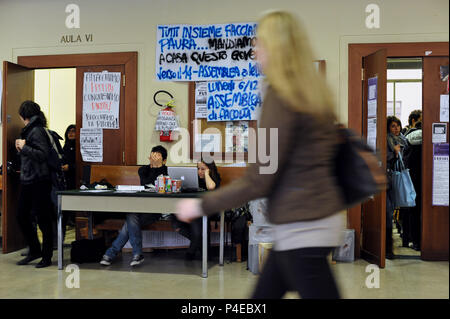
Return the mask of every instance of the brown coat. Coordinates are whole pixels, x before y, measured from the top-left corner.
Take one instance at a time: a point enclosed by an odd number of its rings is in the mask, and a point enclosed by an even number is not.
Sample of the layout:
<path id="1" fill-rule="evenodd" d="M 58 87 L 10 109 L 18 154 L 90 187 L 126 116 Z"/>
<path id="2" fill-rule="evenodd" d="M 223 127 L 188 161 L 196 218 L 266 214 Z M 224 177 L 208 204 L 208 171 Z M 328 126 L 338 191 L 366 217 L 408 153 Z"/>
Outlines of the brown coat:
<path id="1" fill-rule="evenodd" d="M 280 224 L 316 219 L 328 216 L 342 209 L 343 205 L 340 190 L 336 184 L 336 179 L 333 175 L 333 158 L 337 144 L 337 135 L 333 123 L 321 123 L 312 116 L 304 113 L 295 112 L 269 88 L 266 95 L 259 127 L 264 128 L 278 128 L 278 170 L 273 174 L 259 174 L 259 167 L 270 165 L 260 163 L 257 157 L 257 164 L 250 164 L 244 176 L 219 190 L 210 192 L 203 197 L 202 206 L 204 213 L 208 215 L 221 210 L 238 207 L 251 200 L 263 197 L 268 197 L 268 218 L 271 223 Z M 266 131 L 267 141 L 266 154 L 269 154 L 269 130 Z"/>

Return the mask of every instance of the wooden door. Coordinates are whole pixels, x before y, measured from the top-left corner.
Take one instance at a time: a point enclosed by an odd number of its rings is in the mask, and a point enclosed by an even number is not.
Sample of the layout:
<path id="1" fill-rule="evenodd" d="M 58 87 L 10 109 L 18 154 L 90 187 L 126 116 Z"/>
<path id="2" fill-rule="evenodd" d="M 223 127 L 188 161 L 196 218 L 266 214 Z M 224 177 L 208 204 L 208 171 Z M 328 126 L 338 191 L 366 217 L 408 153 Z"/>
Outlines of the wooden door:
<path id="1" fill-rule="evenodd" d="M 440 66 L 449 66 L 449 57 L 423 57 L 423 128 L 422 171 L 422 225 L 421 258 L 424 260 L 449 260 L 449 208 L 441 206 L 432 206 L 433 174 L 433 160 L 432 123 L 441 123 L 440 118 L 440 94 L 448 94 L 446 81 L 442 81 L 440 75 Z M 449 135 L 448 130 L 449 126 L 447 121 L 447 144 L 449 141 Z"/>
<path id="2" fill-rule="evenodd" d="M 125 69 L 124 65 L 114 65 L 112 66 L 99 66 L 77 67 L 76 78 L 77 87 L 76 90 L 76 109 L 77 143 L 76 157 L 77 163 L 77 181 L 81 180 L 83 166 L 92 164 L 117 165 L 125 165 L 125 133 L 127 124 L 125 120 L 125 100 L 124 77 Z M 119 113 L 119 129 L 103 129 L 103 160 L 101 163 L 83 162 L 79 148 L 79 143 L 80 129 L 83 123 L 82 118 L 83 114 L 83 89 L 84 73 L 89 72 L 104 72 L 102 71 L 115 72 L 121 72 L 121 78 L 120 102 Z"/>
<path id="3" fill-rule="evenodd" d="M 20 182 L 18 174 L 8 174 L 6 169 L 8 161 L 14 161 L 17 154 L 15 147 L 15 140 L 20 137 L 20 133 L 24 125 L 18 114 L 19 107 L 24 100 L 34 100 L 34 71 L 19 65 L 4 61 L 3 64 L 3 87 L 2 120 L 2 161 L 3 169 L 2 182 L 3 186 L 2 197 L 2 253 L 8 253 L 23 248 L 26 244 L 17 222 L 17 208 Z"/>
<path id="4" fill-rule="evenodd" d="M 376 118 L 376 147 L 384 169 L 386 166 L 386 96 L 387 88 L 386 84 L 387 76 L 387 59 L 386 50 L 384 49 L 364 57 L 363 90 L 363 134 L 366 138 L 368 134 L 368 120 Z M 385 268 L 386 206 L 386 193 L 382 192 L 367 202 L 362 205 L 361 214 L 361 225 L 362 229 L 361 240 L 361 256 L 368 261 L 377 265 L 381 268 Z M 368 100 L 373 98 L 369 95 L 369 82 L 376 82 L 376 91 L 370 94 L 376 96 L 376 116 L 369 117 L 368 106 Z"/>

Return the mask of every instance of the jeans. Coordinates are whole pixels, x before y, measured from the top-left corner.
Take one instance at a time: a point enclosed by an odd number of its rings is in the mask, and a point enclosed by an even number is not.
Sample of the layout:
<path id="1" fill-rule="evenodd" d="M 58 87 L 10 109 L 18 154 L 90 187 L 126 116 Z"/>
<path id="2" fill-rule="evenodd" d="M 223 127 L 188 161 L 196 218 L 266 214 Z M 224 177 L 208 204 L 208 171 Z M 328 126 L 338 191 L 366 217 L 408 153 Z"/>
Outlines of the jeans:
<path id="1" fill-rule="evenodd" d="M 297 291 L 302 299 L 340 299 L 338 289 L 327 261 L 327 256 L 333 249 L 333 247 L 316 247 L 312 248 L 303 248 L 285 251 L 270 251 L 252 297 L 254 299 L 281 299 L 287 291 Z"/>
<path id="2" fill-rule="evenodd" d="M 113 242 L 111 247 L 107 250 L 105 254 L 112 259 L 115 258 L 129 240 L 132 247 L 133 256 L 142 254 L 142 234 L 141 227 L 155 222 L 161 217 L 161 214 L 138 214 L 130 213 L 126 215 L 126 221 L 121 230 L 117 238 Z"/>

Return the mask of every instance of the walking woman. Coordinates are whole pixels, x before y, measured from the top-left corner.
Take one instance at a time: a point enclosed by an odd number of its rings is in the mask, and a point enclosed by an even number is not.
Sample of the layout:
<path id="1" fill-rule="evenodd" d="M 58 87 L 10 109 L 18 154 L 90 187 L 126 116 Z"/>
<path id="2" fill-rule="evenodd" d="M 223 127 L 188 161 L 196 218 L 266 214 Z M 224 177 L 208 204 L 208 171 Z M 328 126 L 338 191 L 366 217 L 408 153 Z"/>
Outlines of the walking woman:
<path id="1" fill-rule="evenodd" d="M 177 208 L 178 218 L 186 222 L 227 208 L 238 207 L 251 200 L 263 197 L 268 198 L 268 219 L 274 226 L 274 247 L 268 257 L 252 298 L 282 298 L 287 291 L 297 291 L 302 298 L 340 298 L 339 292 L 326 258 L 334 248 L 342 243 L 341 230 L 345 228 L 345 215 L 337 213 L 344 205 L 336 177 L 332 174 L 337 144 L 337 129 L 335 125 L 334 102 L 324 80 L 314 68 L 312 52 L 304 30 L 290 13 L 277 11 L 266 14 L 258 23 L 256 53 L 257 59 L 266 77 L 268 86 L 259 123 L 260 128 L 266 129 L 269 136 L 269 128 L 276 128 L 278 135 L 278 167 L 275 173 L 265 174 L 260 159 L 248 167 L 245 176 L 218 190 L 210 192 L 200 199 L 187 199 L 179 203 Z"/>
<path id="2" fill-rule="evenodd" d="M 18 209 L 18 222 L 22 232 L 29 247 L 28 255 L 16 264 L 21 265 L 25 265 L 36 259 L 42 257 L 42 259 L 36 266 L 36 268 L 43 268 L 51 265 L 51 260 L 53 252 L 52 207 L 50 195 L 51 189 L 51 184 L 49 171 L 47 160 L 50 147 L 45 130 L 47 123 L 45 116 L 41 111 L 39 105 L 31 101 L 24 101 L 19 108 L 19 114 L 25 126 L 22 130 L 20 138 L 16 140 L 15 145 L 21 160 L 20 176 L 21 188 L 19 196 Z M 41 251 L 41 246 L 37 236 L 37 232 L 32 223 L 32 212 L 36 215 L 38 224 L 43 234 L 43 245 Z"/>

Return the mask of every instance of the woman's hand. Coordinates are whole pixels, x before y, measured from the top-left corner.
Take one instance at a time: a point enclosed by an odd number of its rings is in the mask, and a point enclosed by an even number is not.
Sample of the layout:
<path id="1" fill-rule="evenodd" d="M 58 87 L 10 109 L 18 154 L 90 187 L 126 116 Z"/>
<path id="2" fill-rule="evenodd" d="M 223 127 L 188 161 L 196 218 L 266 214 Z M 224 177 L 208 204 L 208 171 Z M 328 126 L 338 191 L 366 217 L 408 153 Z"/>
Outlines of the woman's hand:
<path id="1" fill-rule="evenodd" d="M 401 145 L 399 144 L 398 144 L 394 146 L 394 149 L 396 156 L 398 155 L 401 149 Z"/>
<path id="2" fill-rule="evenodd" d="M 62 170 L 65 172 L 69 170 L 69 165 L 67 164 L 63 165 L 62 166 Z"/>
<path id="3" fill-rule="evenodd" d="M 15 144 L 16 149 L 19 151 L 21 151 L 24 146 L 26 143 L 27 142 L 23 139 L 16 139 Z"/>
<path id="4" fill-rule="evenodd" d="M 201 200 L 197 199 L 184 199 L 179 202 L 176 207 L 176 215 L 177 219 L 183 222 L 189 223 L 193 220 L 202 216 L 203 215 L 201 205 L 200 206 Z"/>

